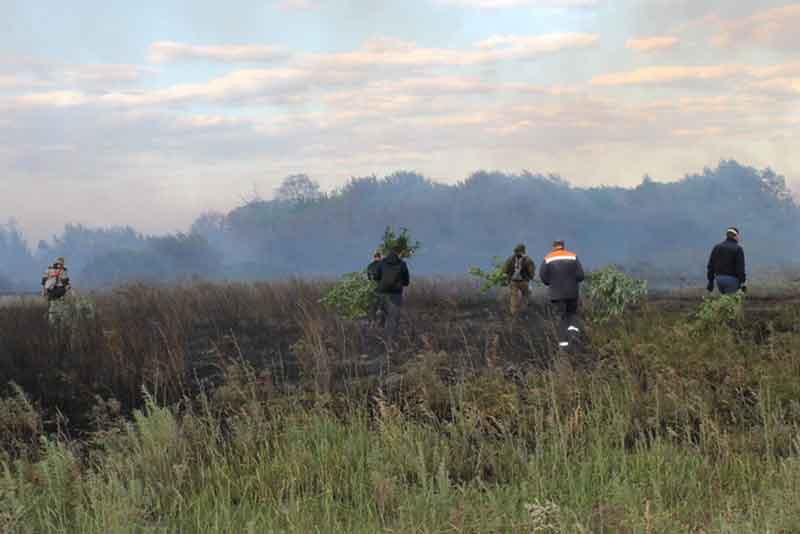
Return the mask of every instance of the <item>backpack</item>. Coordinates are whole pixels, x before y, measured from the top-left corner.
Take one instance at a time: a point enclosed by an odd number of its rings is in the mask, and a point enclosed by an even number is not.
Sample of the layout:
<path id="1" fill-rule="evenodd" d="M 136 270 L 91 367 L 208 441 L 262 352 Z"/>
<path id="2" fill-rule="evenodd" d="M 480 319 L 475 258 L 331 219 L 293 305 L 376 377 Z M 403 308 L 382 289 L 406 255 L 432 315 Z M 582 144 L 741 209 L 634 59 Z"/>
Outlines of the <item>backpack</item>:
<path id="1" fill-rule="evenodd" d="M 522 273 L 524 266 L 526 257 L 522 256 L 520 257 L 515 257 L 514 262 L 514 268 L 513 273 L 510 279 L 515 282 L 520 282 L 525 280 Z"/>
<path id="2" fill-rule="evenodd" d="M 379 282 L 378 291 L 381 292 L 388 293 L 402 291 L 403 285 L 402 273 L 403 267 L 402 260 L 395 263 L 388 263 L 384 261 L 382 267 L 381 279 Z"/>

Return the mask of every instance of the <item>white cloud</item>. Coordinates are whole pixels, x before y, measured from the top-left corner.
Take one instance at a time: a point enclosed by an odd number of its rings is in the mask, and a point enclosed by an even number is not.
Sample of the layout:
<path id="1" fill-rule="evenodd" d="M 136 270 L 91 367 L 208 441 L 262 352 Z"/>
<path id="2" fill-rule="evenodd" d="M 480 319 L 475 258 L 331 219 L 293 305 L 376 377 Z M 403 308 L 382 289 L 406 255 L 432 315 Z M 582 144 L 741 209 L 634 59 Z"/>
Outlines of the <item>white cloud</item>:
<path id="1" fill-rule="evenodd" d="M 571 49 L 585 48 L 596 45 L 600 38 L 596 34 L 580 33 L 559 33 L 533 36 L 519 36 L 515 35 L 497 36 L 475 43 L 475 49 L 469 50 L 418 47 L 415 43 L 383 38 L 374 39 L 365 43 L 359 50 L 335 54 L 316 54 L 306 56 L 313 64 L 337 68 L 348 68 L 374 66 L 426 67 L 436 66 L 465 66 L 495 63 L 503 61 L 531 59 L 541 55 Z"/>
<path id="2" fill-rule="evenodd" d="M 695 66 L 662 66 L 648 67 L 631 71 L 601 75 L 594 77 L 591 81 L 591 85 L 604 86 L 649 85 L 718 80 L 746 74 L 753 71 L 749 68 L 741 65 L 729 64 L 721 65 Z"/>
<path id="3" fill-rule="evenodd" d="M 369 67 L 423 67 L 455 65 L 465 66 L 535 58 L 540 55 L 572 49 L 594 46 L 599 40 L 598 35 L 586 33 L 555 33 L 540 35 L 500 35 L 475 43 L 474 49 L 436 48 L 418 47 L 416 43 L 388 37 L 377 37 L 365 41 L 361 47 L 352 51 L 336 53 L 312 53 L 295 55 L 293 63 L 299 68 L 312 69 L 347 69 Z M 149 47 L 149 60 L 158 63 L 195 59 L 228 63 L 252 62 L 257 63 L 272 63 L 290 59 L 291 55 L 282 47 L 267 45 L 192 45 L 184 43 L 164 41 L 155 43 Z"/>
<path id="4" fill-rule="evenodd" d="M 659 36 L 655 37 L 650 37 L 633 39 L 629 39 L 626 43 L 626 47 L 630 49 L 642 52 L 650 52 L 673 48 L 679 43 L 679 39 L 675 37 L 665 36 Z"/>
<path id="5" fill-rule="evenodd" d="M 597 0 L 437 0 L 438 3 L 448 5 L 469 8 L 494 9 L 519 8 L 523 7 L 544 8 L 558 9 L 565 8 L 594 7 L 600 2 Z"/>
<path id="6" fill-rule="evenodd" d="M 123 64 L 74 64 L 40 61 L 22 58 L 1 58 L 0 63 L 0 90 L 7 90 L 11 89 L 24 90 L 35 88 L 49 88 L 53 90 L 76 89 L 102 90 L 106 88 L 135 84 L 153 74 L 151 70 L 137 65 Z"/>
<path id="7" fill-rule="evenodd" d="M 317 9 L 319 7 L 317 3 L 312 0 L 280 0 L 275 5 L 276 8 L 283 11 L 301 11 Z"/>
<path id="8" fill-rule="evenodd" d="M 164 63 L 190 59 L 212 61 L 228 63 L 245 62 L 277 62 L 288 58 L 289 54 L 281 47 L 266 45 L 193 45 L 169 41 L 160 41 L 152 44 L 149 48 L 148 58 L 151 62 Z"/>
<path id="9" fill-rule="evenodd" d="M 793 97 L 800 97 L 800 77 L 795 78 L 778 78 L 765 80 L 755 84 L 755 87 L 771 94 Z"/>
<path id="10" fill-rule="evenodd" d="M 751 15 L 737 19 L 725 21 L 717 19 L 718 31 L 711 40 L 715 45 L 723 47 L 736 47 L 756 45 L 771 48 L 790 50 L 800 50 L 800 34 L 797 30 L 800 25 L 800 4 L 792 3 L 784 6 L 759 11 Z"/>
<path id="11" fill-rule="evenodd" d="M 770 81 L 775 81 L 796 78 L 800 78 L 800 63 L 785 63 L 765 67 L 740 64 L 729 64 L 690 66 L 656 66 L 615 73 L 599 75 L 592 78 L 591 85 L 600 86 L 672 85 L 687 84 L 695 84 L 699 82 L 712 82 L 737 78 L 749 83 L 754 86 L 763 85 Z"/>
<path id="12" fill-rule="evenodd" d="M 76 107 L 91 102 L 91 98 L 83 92 L 64 90 L 46 91 L 31 93 L 4 99 L 0 99 L 0 109 L 23 109 L 46 108 L 59 108 Z"/>
<path id="13" fill-rule="evenodd" d="M 552 34 L 527 36 L 513 35 L 503 35 L 491 37 L 476 44 L 479 49 L 487 50 L 496 54 L 496 59 L 522 59 L 535 56 L 543 53 L 556 52 L 568 48 L 579 48 L 593 46 L 599 41 L 598 35 L 583 33 L 558 33 Z"/>
<path id="14" fill-rule="evenodd" d="M 0 74 L 0 90 L 17 89 L 27 89 L 38 86 L 43 85 L 41 81 L 28 76 L 22 76 L 11 74 Z"/>

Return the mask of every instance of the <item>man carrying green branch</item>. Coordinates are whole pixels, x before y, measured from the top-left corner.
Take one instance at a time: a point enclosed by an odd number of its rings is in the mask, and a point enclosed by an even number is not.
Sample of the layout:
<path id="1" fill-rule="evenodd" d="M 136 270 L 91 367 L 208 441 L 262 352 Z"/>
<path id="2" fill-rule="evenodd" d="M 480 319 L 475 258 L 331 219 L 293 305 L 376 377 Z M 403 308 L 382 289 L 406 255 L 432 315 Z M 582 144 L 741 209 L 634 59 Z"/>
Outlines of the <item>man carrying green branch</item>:
<path id="1" fill-rule="evenodd" d="M 377 291 L 382 302 L 386 315 L 385 325 L 387 334 L 390 338 L 394 337 L 398 329 L 403 299 L 403 291 L 410 283 L 410 275 L 406 262 L 399 258 L 403 251 L 402 245 L 395 245 L 375 269 L 374 279 L 378 285 Z"/>
<path id="2" fill-rule="evenodd" d="M 522 311 L 527 309 L 530 292 L 530 283 L 533 279 L 535 275 L 535 264 L 533 260 L 526 255 L 526 248 L 524 244 L 518 244 L 514 249 L 514 254 L 506 260 L 503 270 L 508 279 L 511 293 L 510 309 L 512 316 L 516 316 Z"/>

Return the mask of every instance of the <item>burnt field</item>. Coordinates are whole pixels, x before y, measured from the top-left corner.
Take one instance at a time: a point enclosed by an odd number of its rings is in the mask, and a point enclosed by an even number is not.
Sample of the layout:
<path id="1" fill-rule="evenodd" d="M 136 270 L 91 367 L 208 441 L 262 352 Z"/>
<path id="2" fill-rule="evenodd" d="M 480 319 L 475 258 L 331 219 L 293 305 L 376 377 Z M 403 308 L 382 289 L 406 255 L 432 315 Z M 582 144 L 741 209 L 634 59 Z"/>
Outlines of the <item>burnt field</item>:
<path id="1" fill-rule="evenodd" d="M 32 296 L 10 299 L 0 311 L 0 384 L 16 383 L 47 412 L 57 413 L 71 427 L 84 428 L 91 408 L 99 399 L 116 399 L 127 413 L 141 405 L 143 388 L 167 404 L 223 382 L 226 367 L 246 362 L 275 393 L 307 389 L 325 393 L 346 392 L 356 384 L 367 389 L 398 382 L 406 366 L 435 354 L 442 373 L 454 375 L 496 365 L 511 373 L 551 366 L 557 354 L 554 329 L 542 291 L 535 292 L 526 319 L 511 320 L 504 292 L 483 295 L 468 280 L 429 280 L 417 283 L 407 295 L 399 336 L 390 344 L 382 330 L 371 326 L 366 320 L 344 321 L 318 303 L 326 283 L 297 281 L 259 284 L 214 284 L 164 288 L 136 285 L 92 296 L 96 304 L 95 316 L 78 322 L 65 334 L 55 335 L 47 323 L 45 302 Z M 628 312 L 618 324 L 597 329 L 588 324 L 582 345 L 567 356 L 574 364 L 589 366 L 599 363 L 603 352 L 592 337 L 606 340 L 608 330 L 631 322 L 644 325 L 685 320 L 704 296 L 703 291 L 660 291 Z M 765 290 L 752 292 L 745 302 L 745 315 L 734 335 L 755 344 L 768 343 L 773 336 L 796 331 L 800 291 Z"/>
<path id="2" fill-rule="evenodd" d="M 318 303 L 327 283 L 300 281 L 266 284 L 205 284 L 168 288 L 131 286 L 94 296 L 95 310 L 58 335 L 48 328 L 45 305 L 36 299 L 0 307 L 0 532 L 18 533 L 382 532 L 720 533 L 796 532 L 800 515 L 800 293 L 786 288 L 751 290 L 740 309 L 699 291 L 657 293 L 608 322 L 599 321 L 587 306 L 582 344 L 569 352 L 555 351 L 554 326 L 538 293 L 526 319 L 511 321 L 504 293 L 486 296 L 465 281 L 430 280 L 414 284 L 395 343 L 364 321 L 342 321 Z"/>
<path id="3" fill-rule="evenodd" d="M 96 306 L 95 317 L 82 321 L 65 335 L 56 335 L 48 328 L 45 302 L 31 298 L 7 303 L 0 314 L 0 375 L 4 384 L 12 380 L 48 410 L 56 410 L 79 428 L 97 398 L 115 398 L 128 411 L 141 404 L 143 387 L 167 404 L 220 382 L 228 364 L 247 362 L 277 391 L 292 391 L 309 387 L 318 392 L 342 392 L 360 379 L 374 379 L 375 385 L 400 373 L 403 365 L 423 354 L 447 353 L 450 367 L 481 367 L 491 360 L 509 367 L 546 365 L 552 358 L 553 331 L 542 300 L 532 302 L 528 320 L 511 322 L 503 299 L 482 295 L 466 282 L 430 281 L 419 283 L 408 294 L 399 336 L 390 344 L 381 328 L 372 327 L 366 320 L 342 321 L 318 303 L 325 283 L 295 282 L 265 284 L 203 285 L 167 288 L 132 286 L 93 296 Z"/>

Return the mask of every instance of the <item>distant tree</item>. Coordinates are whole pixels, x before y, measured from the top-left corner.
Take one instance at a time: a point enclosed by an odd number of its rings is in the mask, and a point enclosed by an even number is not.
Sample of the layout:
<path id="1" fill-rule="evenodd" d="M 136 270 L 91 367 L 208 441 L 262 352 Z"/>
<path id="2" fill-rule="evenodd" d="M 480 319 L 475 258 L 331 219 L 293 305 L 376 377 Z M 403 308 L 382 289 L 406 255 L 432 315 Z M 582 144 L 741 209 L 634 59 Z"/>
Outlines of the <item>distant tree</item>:
<path id="1" fill-rule="evenodd" d="M 223 232 L 226 226 L 226 216 L 220 212 L 209 211 L 200 215 L 192 224 L 190 233 L 204 236 L 208 236 Z"/>
<path id="2" fill-rule="evenodd" d="M 288 175 L 275 190 L 275 200 L 288 203 L 302 203 L 314 201 L 321 199 L 322 195 L 319 184 L 311 179 L 305 174 Z"/>
<path id="3" fill-rule="evenodd" d="M 197 234 L 179 234 L 148 238 L 148 248 L 154 252 L 161 258 L 162 264 L 166 265 L 168 272 L 174 273 L 177 277 L 188 276 L 200 276 L 204 278 L 210 278 L 216 276 L 220 270 L 222 259 L 220 253 L 210 246 L 206 238 Z"/>
<path id="4" fill-rule="evenodd" d="M 709 247 L 723 237 L 725 227 L 734 224 L 742 230 L 750 268 L 757 277 L 760 266 L 797 265 L 800 260 L 795 229 L 800 228 L 800 210 L 782 176 L 769 169 L 760 170 L 723 160 L 718 166 L 673 182 L 658 182 L 646 176 L 637 187 L 573 187 L 557 176 L 531 173 L 510 174 L 481 171 L 454 185 L 433 182 L 414 172 L 402 171 L 381 178 L 374 176 L 355 178 L 331 194 L 322 194 L 318 185 L 305 175 L 288 176 L 275 193 L 275 200 L 263 200 L 256 193 L 228 214 L 205 213 L 196 220 L 188 234 L 145 237 L 130 227 L 94 228 L 68 224 L 59 235 L 37 247 L 33 255 L 16 223 L 0 224 L 0 272 L 15 285 L 37 285 L 41 269 L 55 257 L 63 254 L 80 288 L 139 278 L 167 281 L 192 276 L 257 279 L 292 276 L 325 276 L 362 270 L 375 248 L 374 235 L 387 226 L 408 229 L 426 245 L 425 254 L 413 260 L 415 274 L 463 273 L 469 265 L 481 265 L 492 256 L 505 257 L 517 242 L 524 242 L 532 256 L 544 256 L 554 238 L 562 238 L 580 254 L 587 268 L 615 263 L 658 286 L 671 282 L 679 272 L 681 283 L 694 284 L 703 277 Z"/>
<path id="5" fill-rule="evenodd" d="M 50 255 L 46 258 L 36 258 L 42 261 L 52 261 L 52 256 L 64 256 L 70 269 L 75 273 L 80 271 L 96 257 L 117 250 L 144 250 L 146 246 L 146 241 L 144 237 L 131 227 L 90 228 L 80 224 L 67 224 L 61 234 L 52 238 L 52 244 L 45 249 Z"/>
<path id="6" fill-rule="evenodd" d="M 162 263 L 162 258 L 153 251 L 115 250 L 95 257 L 84 267 L 80 274 L 81 282 L 85 285 L 97 288 L 110 288 L 132 282 L 155 282 L 164 281 L 174 277 Z"/>

